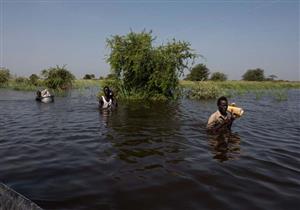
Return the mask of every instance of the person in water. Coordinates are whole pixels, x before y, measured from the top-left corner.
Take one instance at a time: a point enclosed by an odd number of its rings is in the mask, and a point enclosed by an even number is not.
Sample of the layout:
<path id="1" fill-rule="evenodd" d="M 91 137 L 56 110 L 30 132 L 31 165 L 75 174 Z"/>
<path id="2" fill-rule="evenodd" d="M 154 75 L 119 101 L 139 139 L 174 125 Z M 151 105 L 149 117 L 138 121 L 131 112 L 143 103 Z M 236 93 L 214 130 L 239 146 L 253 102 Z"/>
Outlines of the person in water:
<path id="1" fill-rule="evenodd" d="M 99 104 L 100 108 L 104 108 L 104 109 L 117 107 L 117 102 L 115 98 L 114 97 L 113 91 L 107 86 L 106 85 L 103 89 L 104 95 L 103 97 L 102 95 L 99 101 Z"/>
<path id="2" fill-rule="evenodd" d="M 228 101 L 226 97 L 225 96 L 221 96 L 217 101 L 218 110 L 209 117 L 207 125 L 207 130 L 213 133 L 216 133 L 223 130 L 229 130 L 230 132 L 232 124 L 236 117 L 236 116 L 227 111 L 228 105 Z"/>
<path id="3" fill-rule="evenodd" d="M 49 93 L 48 89 L 45 89 L 41 91 L 39 89 L 37 92 L 37 97 L 47 97 L 51 96 L 50 91 Z"/>

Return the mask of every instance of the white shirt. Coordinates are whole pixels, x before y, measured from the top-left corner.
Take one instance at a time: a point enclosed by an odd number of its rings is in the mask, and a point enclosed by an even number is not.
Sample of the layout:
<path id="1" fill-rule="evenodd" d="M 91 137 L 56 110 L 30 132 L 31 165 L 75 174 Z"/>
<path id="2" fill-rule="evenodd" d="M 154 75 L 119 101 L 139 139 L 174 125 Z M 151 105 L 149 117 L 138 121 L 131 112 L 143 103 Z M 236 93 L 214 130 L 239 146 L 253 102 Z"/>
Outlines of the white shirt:
<path id="1" fill-rule="evenodd" d="M 103 103 L 102 108 L 107 108 L 111 107 L 112 103 L 112 99 L 111 99 L 107 102 L 104 96 L 102 96 Z"/>

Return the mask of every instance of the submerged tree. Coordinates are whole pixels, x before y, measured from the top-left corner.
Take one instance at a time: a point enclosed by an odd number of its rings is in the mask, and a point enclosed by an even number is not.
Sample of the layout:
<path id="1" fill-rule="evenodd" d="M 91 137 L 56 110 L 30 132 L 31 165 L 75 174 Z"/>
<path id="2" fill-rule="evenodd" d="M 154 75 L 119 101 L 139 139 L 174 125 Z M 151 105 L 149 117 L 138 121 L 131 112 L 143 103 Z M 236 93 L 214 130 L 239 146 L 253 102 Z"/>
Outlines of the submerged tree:
<path id="1" fill-rule="evenodd" d="M 187 75 L 186 80 L 197 81 L 202 81 L 207 80 L 210 73 L 209 69 L 205 66 L 207 65 L 201 64 L 197 64 L 197 65 L 193 67 L 190 73 L 190 74 Z"/>
<path id="2" fill-rule="evenodd" d="M 255 69 L 251 69 L 247 70 L 245 74 L 242 76 L 243 80 L 250 81 L 261 81 L 265 80 L 264 71 L 263 69 L 257 68 Z"/>
<path id="3" fill-rule="evenodd" d="M 55 67 L 51 67 L 42 71 L 42 74 L 45 79 L 45 83 L 47 87 L 54 89 L 62 89 L 62 90 L 70 88 L 72 86 L 72 82 L 75 78 L 75 77 L 71 72 L 66 69 L 66 65 L 64 65 L 61 67 L 58 66 L 58 65 Z"/>
<path id="4" fill-rule="evenodd" d="M 107 45 L 111 51 L 107 59 L 107 60 L 111 67 L 112 73 L 122 85 L 120 88 L 121 92 L 129 94 L 136 93 L 141 95 L 150 96 L 160 95 L 165 96 L 169 96 L 171 92 L 177 88 L 178 84 L 178 77 L 183 74 L 183 70 L 188 67 L 190 61 L 193 61 L 196 55 L 190 47 L 188 42 L 172 40 L 172 41 L 157 47 L 153 46 L 153 41 L 156 39 L 152 37 L 152 32 L 147 32 L 143 31 L 140 33 L 131 32 L 124 36 L 117 35 L 107 40 Z"/>

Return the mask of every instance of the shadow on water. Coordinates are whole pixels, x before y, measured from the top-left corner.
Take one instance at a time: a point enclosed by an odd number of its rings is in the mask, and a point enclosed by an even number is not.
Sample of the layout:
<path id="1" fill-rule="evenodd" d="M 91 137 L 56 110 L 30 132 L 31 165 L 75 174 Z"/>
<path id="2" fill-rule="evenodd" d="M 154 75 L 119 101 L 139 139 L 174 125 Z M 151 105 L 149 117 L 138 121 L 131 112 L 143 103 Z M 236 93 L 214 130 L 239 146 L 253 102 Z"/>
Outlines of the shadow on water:
<path id="1" fill-rule="evenodd" d="M 129 163 L 142 163 L 144 169 L 149 169 L 159 167 L 163 168 L 166 158 L 171 158 L 172 155 L 179 152 L 180 139 L 184 141 L 184 137 L 178 132 L 180 129 L 180 124 L 177 119 L 177 103 L 164 104 L 166 103 L 148 103 L 146 104 L 134 103 L 120 105 L 117 109 L 112 111 L 108 110 L 100 110 L 100 115 L 101 123 L 108 127 L 107 133 L 107 137 L 117 150 L 119 160 Z M 139 166 L 136 170 L 142 170 Z M 177 155 L 177 161 L 179 159 Z"/>
<path id="2" fill-rule="evenodd" d="M 211 148 L 211 152 L 213 156 L 213 158 L 221 162 L 223 162 L 229 160 L 236 160 L 239 158 L 241 150 L 240 145 L 241 140 L 240 136 L 236 133 L 228 132 L 224 132 L 216 135 L 209 134 L 208 137 L 208 142 Z"/>

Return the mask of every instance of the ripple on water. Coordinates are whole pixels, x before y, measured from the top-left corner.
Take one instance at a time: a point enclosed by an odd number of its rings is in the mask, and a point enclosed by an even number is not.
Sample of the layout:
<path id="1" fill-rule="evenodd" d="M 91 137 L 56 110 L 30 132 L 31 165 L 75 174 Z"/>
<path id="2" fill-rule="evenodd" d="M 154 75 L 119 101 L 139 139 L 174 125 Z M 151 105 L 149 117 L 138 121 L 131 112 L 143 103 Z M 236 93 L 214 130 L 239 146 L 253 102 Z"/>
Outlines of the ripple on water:
<path id="1" fill-rule="evenodd" d="M 254 96 L 235 97 L 230 99 L 245 109 L 245 115 L 234 122 L 232 134 L 214 136 L 206 134 L 205 127 L 209 115 L 216 110 L 215 100 L 199 101 L 183 99 L 178 102 L 168 103 L 121 103 L 116 111 L 103 113 L 97 110 L 96 92 L 85 90 L 81 92 L 72 92 L 65 97 L 57 97 L 53 104 L 41 104 L 34 101 L 34 92 L 21 92 L 0 90 L 0 180 L 46 209 L 250 209 L 296 209 L 300 203 L 298 198 L 300 186 L 299 177 L 300 172 L 299 135 L 299 90 L 289 91 L 289 100 L 278 102 L 266 97 L 256 101 Z"/>

